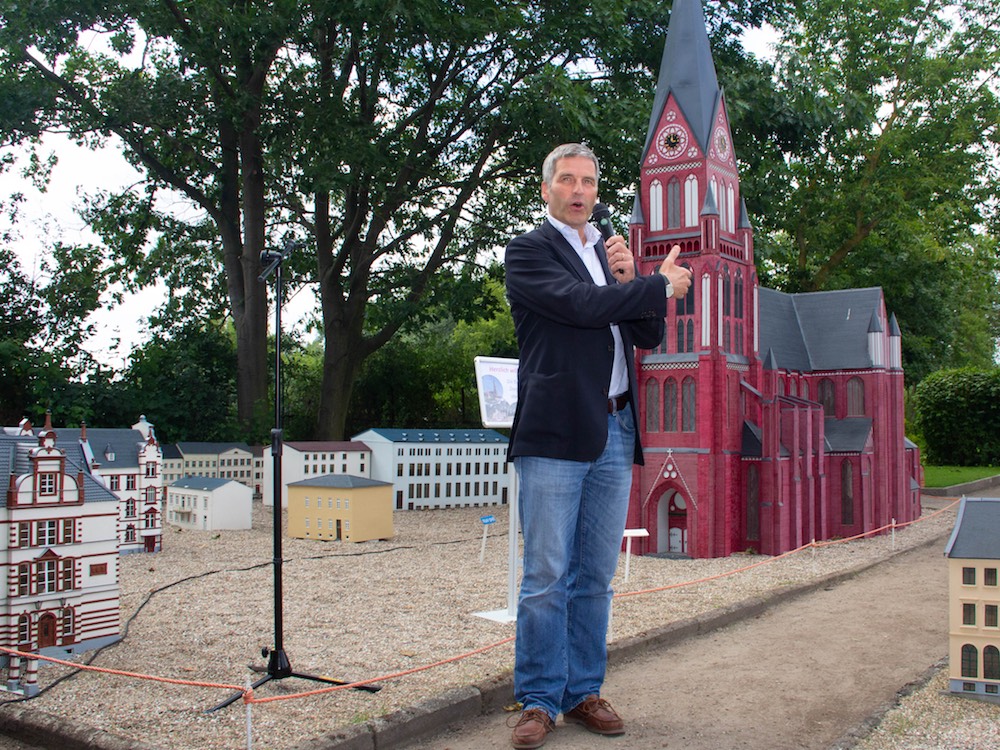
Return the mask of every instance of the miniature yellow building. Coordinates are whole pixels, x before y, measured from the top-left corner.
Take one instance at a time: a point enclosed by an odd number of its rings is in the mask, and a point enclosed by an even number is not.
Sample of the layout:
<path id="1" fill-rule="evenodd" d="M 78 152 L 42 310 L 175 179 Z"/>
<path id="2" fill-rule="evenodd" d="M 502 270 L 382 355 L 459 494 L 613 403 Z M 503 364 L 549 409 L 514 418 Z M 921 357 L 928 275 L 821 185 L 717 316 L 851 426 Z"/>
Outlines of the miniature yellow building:
<path id="1" fill-rule="evenodd" d="M 391 538 L 394 534 L 392 498 L 393 484 L 364 477 L 338 474 L 314 477 L 288 484 L 288 535 L 295 538 L 356 542 Z"/>
<path id="2" fill-rule="evenodd" d="M 949 564 L 949 686 L 950 692 L 1000 703 L 1000 586 L 997 581 L 1000 564 L 1000 498 L 963 498 L 954 529 L 945 551 Z"/>

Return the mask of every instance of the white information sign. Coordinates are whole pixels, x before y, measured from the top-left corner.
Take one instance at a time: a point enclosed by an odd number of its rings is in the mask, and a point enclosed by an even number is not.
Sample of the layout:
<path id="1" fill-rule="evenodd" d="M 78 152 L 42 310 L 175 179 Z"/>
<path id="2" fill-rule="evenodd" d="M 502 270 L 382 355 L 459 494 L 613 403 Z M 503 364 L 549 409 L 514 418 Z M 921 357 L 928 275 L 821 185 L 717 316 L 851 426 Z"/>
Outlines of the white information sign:
<path id="1" fill-rule="evenodd" d="M 512 425 L 517 399 L 517 383 L 518 359 L 483 357 L 474 357 L 475 372 L 483 426 L 489 428 L 508 428 Z"/>

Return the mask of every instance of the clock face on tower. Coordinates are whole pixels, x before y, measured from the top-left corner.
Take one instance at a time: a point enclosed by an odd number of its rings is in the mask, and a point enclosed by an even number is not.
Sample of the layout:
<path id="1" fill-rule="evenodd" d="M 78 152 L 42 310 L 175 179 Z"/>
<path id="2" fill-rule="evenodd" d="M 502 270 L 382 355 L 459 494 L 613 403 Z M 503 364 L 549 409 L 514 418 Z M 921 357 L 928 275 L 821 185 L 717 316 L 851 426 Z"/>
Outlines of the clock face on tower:
<path id="1" fill-rule="evenodd" d="M 724 128 L 720 127 L 715 129 L 714 138 L 714 144 L 719 158 L 724 161 L 728 160 L 730 153 L 730 146 L 728 136 Z"/>
<path id="2" fill-rule="evenodd" d="M 673 159 L 678 157 L 684 153 L 686 149 L 688 141 L 687 131 L 681 126 L 676 124 L 668 124 L 662 129 L 657 137 L 656 142 L 657 149 L 662 156 L 667 159 Z"/>

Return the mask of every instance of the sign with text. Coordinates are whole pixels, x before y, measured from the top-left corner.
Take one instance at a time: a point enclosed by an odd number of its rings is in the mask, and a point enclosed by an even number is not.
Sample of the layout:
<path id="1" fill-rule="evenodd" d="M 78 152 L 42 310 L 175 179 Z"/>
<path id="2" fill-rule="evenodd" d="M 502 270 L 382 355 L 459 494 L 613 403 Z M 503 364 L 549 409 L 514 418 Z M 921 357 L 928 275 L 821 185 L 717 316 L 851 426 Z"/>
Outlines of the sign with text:
<path id="1" fill-rule="evenodd" d="M 511 427 L 516 407 L 518 360 L 508 358 L 474 357 L 476 380 L 483 426 L 488 428 Z"/>

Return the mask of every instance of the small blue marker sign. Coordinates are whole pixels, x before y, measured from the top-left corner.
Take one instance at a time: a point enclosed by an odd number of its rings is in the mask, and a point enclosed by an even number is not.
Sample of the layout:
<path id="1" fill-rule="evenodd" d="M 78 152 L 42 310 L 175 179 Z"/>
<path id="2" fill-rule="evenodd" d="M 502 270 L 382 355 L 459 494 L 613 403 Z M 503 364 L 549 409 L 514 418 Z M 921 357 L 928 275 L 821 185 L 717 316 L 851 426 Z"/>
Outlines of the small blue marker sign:
<path id="1" fill-rule="evenodd" d="M 484 562 L 486 548 L 488 529 L 490 524 L 494 524 L 496 520 L 493 515 L 485 515 L 480 518 L 483 525 L 483 533 L 480 556 L 480 563 Z"/>

